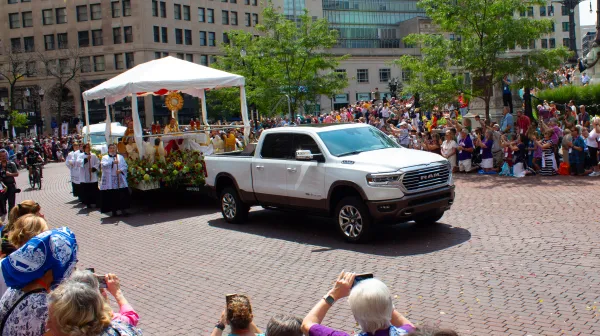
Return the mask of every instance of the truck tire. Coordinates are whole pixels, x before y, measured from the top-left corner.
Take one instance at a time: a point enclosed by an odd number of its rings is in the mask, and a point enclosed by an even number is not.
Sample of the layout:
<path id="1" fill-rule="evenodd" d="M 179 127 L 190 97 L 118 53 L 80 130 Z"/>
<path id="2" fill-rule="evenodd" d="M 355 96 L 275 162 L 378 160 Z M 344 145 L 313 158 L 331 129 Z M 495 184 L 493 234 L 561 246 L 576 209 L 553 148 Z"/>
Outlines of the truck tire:
<path id="1" fill-rule="evenodd" d="M 221 209 L 223 217 L 227 222 L 232 223 L 239 224 L 244 222 L 247 218 L 249 210 L 248 206 L 242 202 L 236 189 L 232 187 L 226 187 L 221 191 L 220 198 Z"/>
<path id="2" fill-rule="evenodd" d="M 362 199 L 354 196 L 350 196 L 344 198 L 337 204 L 334 215 L 337 227 L 343 238 L 347 241 L 353 243 L 366 242 L 372 238 L 372 219 L 370 214 Z"/>
<path id="3" fill-rule="evenodd" d="M 444 214 L 444 211 L 436 211 L 432 213 L 427 215 L 422 215 L 414 219 L 415 222 L 420 225 L 431 225 L 436 223 L 441 219 Z"/>

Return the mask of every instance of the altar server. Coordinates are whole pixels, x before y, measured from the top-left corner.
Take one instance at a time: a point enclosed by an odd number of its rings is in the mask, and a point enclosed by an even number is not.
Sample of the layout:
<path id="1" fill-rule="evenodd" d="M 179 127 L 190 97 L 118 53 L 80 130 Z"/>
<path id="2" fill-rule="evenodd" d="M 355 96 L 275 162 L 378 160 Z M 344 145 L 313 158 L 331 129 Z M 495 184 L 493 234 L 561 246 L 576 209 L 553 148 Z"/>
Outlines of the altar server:
<path id="1" fill-rule="evenodd" d="M 122 215 L 127 215 L 126 211 L 130 206 L 130 196 L 127 181 L 127 164 L 123 156 L 117 153 L 115 144 L 108 145 L 108 155 L 103 156 L 100 163 L 102 174 L 100 186 L 100 193 L 101 213 L 112 211 L 114 217 L 120 209 Z"/>
<path id="2" fill-rule="evenodd" d="M 91 153 L 91 146 L 90 143 L 83 145 L 83 153 L 78 156 L 77 163 L 81 170 L 80 183 L 80 188 L 83 203 L 89 208 L 91 208 L 92 204 L 97 205 L 98 203 L 98 179 L 97 175 L 99 169 L 100 161 L 94 153 Z"/>
<path id="3" fill-rule="evenodd" d="M 78 197 L 79 193 L 79 186 L 80 182 L 79 179 L 80 175 L 79 168 L 76 164 L 76 157 L 79 152 L 79 144 L 75 142 L 73 145 L 73 150 L 68 153 L 65 163 L 69 169 L 71 178 L 72 190 L 73 196 Z"/>

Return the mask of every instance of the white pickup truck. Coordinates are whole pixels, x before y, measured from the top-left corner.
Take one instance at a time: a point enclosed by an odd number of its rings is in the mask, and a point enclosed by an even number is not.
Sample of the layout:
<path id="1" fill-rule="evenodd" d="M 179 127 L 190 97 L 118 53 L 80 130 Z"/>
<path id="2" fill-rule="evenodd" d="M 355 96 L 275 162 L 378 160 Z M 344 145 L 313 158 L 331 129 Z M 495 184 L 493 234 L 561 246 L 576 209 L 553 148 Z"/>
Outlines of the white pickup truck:
<path id="1" fill-rule="evenodd" d="M 320 124 L 315 125 L 269 129 L 263 132 L 257 145 L 246 151 L 205 157 L 207 173 L 206 183 L 218 198 L 224 219 L 232 223 L 240 223 L 246 220 L 250 207 L 256 205 L 271 208 L 293 209 L 332 217 L 344 238 L 352 243 L 369 239 L 376 223 L 395 223 L 413 220 L 418 223 L 436 223 L 454 202 L 454 188 L 451 167 L 446 159 L 433 153 L 402 148 L 396 142 L 374 127 L 363 124 Z"/>

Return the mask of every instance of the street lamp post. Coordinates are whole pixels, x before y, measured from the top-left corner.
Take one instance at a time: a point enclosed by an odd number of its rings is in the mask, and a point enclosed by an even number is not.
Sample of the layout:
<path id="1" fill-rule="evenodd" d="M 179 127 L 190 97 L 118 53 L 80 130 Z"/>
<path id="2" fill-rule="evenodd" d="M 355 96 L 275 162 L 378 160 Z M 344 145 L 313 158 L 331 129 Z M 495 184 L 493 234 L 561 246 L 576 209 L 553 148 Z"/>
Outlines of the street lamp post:
<path id="1" fill-rule="evenodd" d="M 569 60 L 570 63 L 577 63 L 579 58 L 577 51 L 575 26 L 576 28 L 575 21 L 575 10 L 578 4 L 586 0 L 559 0 L 557 1 L 552 1 L 552 3 L 556 3 L 566 7 L 568 11 L 569 19 L 569 49 L 573 52 L 573 56 Z M 553 6 L 550 15 L 554 15 Z"/>
<path id="2" fill-rule="evenodd" d="M 392 97 L 396 97 L 397 90 L 398 86 L 398 79 L 396 78 L 388 80 L 388 84 L 389 88 L 392 95 Z"/>

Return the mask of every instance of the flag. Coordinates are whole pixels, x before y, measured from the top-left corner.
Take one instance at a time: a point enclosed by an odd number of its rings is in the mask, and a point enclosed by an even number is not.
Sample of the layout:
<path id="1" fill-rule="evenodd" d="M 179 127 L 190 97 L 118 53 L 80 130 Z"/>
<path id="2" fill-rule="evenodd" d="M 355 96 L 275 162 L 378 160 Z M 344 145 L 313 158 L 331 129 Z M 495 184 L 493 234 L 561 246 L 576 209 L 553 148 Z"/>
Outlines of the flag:
<path id="1" fill-rule="evenodd" d="M 14 126 L 12 128 L 12 132 L 13 138 L 16 138 L 16 134 Z"/>

